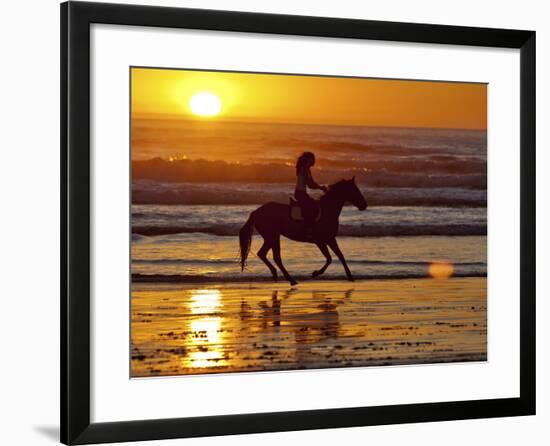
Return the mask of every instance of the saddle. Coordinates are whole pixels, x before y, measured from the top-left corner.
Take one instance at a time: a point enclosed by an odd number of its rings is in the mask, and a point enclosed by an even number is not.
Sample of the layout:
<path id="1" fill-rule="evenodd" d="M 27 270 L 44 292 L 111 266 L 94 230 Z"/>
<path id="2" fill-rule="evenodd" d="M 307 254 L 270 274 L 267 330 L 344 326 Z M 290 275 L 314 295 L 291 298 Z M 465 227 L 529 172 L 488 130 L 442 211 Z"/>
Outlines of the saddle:
<path id="1" fill-rule="evenodd" d="M 301 207 L 298 203 L 293 197 L 289 197 L 290 211 L 290 216 L 291 220 L 298 221 L 302 221 L 304 220 Z M 316 212 L 315 222 L 319 221 L 321 217 L 321 208 L 317 202 L 317 214 Z"/>

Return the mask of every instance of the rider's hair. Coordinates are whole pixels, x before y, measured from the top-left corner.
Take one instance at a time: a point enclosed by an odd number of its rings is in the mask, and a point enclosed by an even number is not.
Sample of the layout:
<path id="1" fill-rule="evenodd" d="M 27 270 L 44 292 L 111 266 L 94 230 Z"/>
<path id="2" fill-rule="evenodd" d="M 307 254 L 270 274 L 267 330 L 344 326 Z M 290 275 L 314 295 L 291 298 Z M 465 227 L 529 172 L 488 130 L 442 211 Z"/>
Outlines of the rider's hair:
<path id="1" fill-rule="evenodd" d="M 309 167 L 309 165 L 314 164 L 315 160 L 315 155 L 311 152 L 306 151 L 301 154 L 298 158 L 296 164 L 296 174 L 298 175 L 302 169 L 306 168 L 304 167 Z"/>

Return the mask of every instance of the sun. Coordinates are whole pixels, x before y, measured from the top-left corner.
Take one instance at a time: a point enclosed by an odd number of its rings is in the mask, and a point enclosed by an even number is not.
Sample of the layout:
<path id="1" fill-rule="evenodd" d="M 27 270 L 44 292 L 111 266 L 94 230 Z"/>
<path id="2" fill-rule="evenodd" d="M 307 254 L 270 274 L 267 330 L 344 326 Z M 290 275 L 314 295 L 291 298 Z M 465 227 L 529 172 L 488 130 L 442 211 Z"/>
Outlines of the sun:
<path id="1" fill-rule="evenodd" d="M 189 103 L 189 107 L 192 113 L 196 115 L 201 116 L 210 117 L 218 115 L 221 111 L 222 105 L 221 101 L 218 96 L 213 93 L 209 92 L 199 92 L 201 93 L 196 93 L 190 98 Z"/>

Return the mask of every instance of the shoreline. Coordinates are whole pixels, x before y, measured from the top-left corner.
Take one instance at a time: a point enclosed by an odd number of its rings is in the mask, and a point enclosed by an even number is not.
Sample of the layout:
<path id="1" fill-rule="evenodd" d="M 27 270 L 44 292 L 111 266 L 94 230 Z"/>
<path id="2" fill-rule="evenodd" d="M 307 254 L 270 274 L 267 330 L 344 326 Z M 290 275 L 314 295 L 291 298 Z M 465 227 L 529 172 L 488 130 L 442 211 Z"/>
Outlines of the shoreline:
<path id="1" fill-rule="evenodd" d="M 238 284 L 251 283 L 269 283 L 276 285 L 287 283 L 282 276 L 276 282 L 269 276 L 260 276 L 252 277 L 248 276 L 216 277 L 196 275 L 187 275 L 131 274 L 131 283 L 153 283 L 198 284 L 229 284 L 234 283 Z M 313 278 L 309 275 L 294 275 L 293 277 L 301 284 L 320 282 L 344 282 L 351 285 L 358 282 L 379 281 L 423 280 L 448 280 L 456 278 L 487 278 L 487 273 L 455 273 L 453 276 L 446 279 L 435 279 L 425 274 L 405 274 L 389 276 L 387 275 L 364 275 L 359 274 L 354 276 L 355 281 L 348 281 L 344 275 L 329 275 Z"/>

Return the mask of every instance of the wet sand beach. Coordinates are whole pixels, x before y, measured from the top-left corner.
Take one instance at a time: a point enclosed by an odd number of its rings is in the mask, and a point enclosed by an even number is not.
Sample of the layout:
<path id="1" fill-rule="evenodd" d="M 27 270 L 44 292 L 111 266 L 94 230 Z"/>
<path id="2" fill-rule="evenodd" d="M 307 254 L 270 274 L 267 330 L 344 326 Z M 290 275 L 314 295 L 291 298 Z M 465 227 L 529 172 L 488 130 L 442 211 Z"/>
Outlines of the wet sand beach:
<path id="1" fill-rule="evenodd" d="M 487 285 L 485 276 L 445 279 L 362 280 L 354 283 L 339 280 L 308 281 L 291 288 L 285 283 L 133 283 L 131 310 L 131 377 L 141 377 L 325 368 L 477 361 L 487 360 Z"/>

